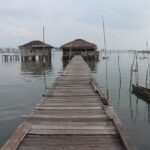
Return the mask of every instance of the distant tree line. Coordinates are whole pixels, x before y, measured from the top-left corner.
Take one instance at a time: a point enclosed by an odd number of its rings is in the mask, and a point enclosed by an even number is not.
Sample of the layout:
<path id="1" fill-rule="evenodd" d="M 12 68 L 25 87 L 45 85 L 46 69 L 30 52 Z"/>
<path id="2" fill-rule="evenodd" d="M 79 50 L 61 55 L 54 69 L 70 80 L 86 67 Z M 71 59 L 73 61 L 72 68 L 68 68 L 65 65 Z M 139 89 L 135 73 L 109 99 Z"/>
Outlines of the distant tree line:
<path id="1" fill-rule="evenodd" d="M 19 49 L 15 48 L 5 47 L 7 48 L 0 48 L 0 53 L 19 53 L 20 52 Z"/>

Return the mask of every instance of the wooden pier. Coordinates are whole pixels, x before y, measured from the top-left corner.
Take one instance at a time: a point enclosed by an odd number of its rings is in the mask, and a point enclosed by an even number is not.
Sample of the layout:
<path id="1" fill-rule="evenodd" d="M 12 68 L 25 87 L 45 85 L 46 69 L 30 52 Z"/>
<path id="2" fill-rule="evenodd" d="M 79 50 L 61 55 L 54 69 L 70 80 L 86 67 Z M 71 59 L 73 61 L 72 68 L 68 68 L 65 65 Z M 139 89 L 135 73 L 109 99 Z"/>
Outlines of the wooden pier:
<path id="1" fill-rule="evenodd" d="M 89 68 L 81 56 L 74 56 L 60 76 L 58 76 L 52 87 L 48 89 L 45 96 L 35 108 L 31 114 L 25 115 L 23 117 L 25 121 L 20 125 L 16 131 L 12 136 L 6 143 L 2 148 L 2 150 L 126 150 L 135 150 L 136 148 L 134 144 L 124 129 L 119 119 L 106 99 L 101 90 L 93 78 L 91 72 Z"/>
<path id="2" fill-rule="evenodd" d="M 19 61 L 19 55 L 2 55 L 2 61 L 8 62 L 9 61 Z"/>

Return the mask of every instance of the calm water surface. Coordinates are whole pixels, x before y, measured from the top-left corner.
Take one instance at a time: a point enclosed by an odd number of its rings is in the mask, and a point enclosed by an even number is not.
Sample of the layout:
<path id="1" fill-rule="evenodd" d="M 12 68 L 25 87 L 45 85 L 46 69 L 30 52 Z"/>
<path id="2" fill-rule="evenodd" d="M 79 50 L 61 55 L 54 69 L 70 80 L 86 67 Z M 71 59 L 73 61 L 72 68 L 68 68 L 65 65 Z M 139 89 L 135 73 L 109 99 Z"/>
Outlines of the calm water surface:
<path id="1" fill-rule="evenodd" d="M 62 61 L 62 52 L 54 50 L 52 56 L 52 61 L 47 64 L 43 70 L 43 65 L 40 63 L 30 62 L 26 63 L 16 62 L 2 62 L 0 55 L 0 147 L 10 136 L 14 132 L 18 125 L 22 122 L 21 117 L 23 114 L 31 112 L 34 107 L 39 101 L 44 93 L 45 81 L 44 73 L 46 77 L 46 86 L 50 87 L 59 73 L 67 63 Z M 141 99 L 138 98 L 129 92 L 130 82 L 130 70 L 133 59 L 133 54 L 131 53 L 123 52 L 119 54 L 119 60 L 118 57 L 118 53 L 113 53 L 109 54 L 108 67 L 108 79 L 109 97 L 114 108 L 116 112 L 119 116 L 126 129 L 137 146 L 139 150 L 150 150 L 150 105 Z M 105 60 L 101 59 L 98 63 L 92 62 L 88 62 L 91 68 L 97 81 L 102 88 L 106 86 Z M 138 59 L 139 69 L 139 78 L 138 80 L 139 84 L 145 86 L 146 71 L 148 67 L 147 59 Z M 133 74 L 133 82 L 135 80 Z M 120 72 L 118 71 L 120 66 Z"/>

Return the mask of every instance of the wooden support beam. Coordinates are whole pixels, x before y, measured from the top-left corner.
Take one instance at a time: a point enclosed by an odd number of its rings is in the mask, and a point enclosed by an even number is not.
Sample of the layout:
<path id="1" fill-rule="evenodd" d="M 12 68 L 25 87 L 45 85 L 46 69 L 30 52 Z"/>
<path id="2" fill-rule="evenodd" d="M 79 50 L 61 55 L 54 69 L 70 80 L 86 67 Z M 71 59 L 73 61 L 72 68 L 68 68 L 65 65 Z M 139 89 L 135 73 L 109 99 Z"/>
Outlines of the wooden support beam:
<path id="1" fill-rule="evenodd" d="M 2 150 L 17 150 L 18 147 L 28 132 L 30 131 L 31 127 L 29 124 L 23 123 L 23 125 L 22 123 L 11 137 L 5 144 L 1 149 Z"/>

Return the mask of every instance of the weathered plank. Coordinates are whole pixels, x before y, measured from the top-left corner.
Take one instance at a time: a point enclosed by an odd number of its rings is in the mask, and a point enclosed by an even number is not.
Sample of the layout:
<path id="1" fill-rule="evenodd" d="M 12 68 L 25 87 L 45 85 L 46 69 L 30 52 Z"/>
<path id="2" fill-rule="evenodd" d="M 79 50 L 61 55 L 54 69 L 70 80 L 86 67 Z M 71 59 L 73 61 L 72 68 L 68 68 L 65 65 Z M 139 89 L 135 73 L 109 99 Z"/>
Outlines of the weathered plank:
<path id="1" fill-rule="evenodd" d="M 71 114 L 65 115 L 53 115 L 39 114 L 31 114 L 27 115 L 23 115 L 23 118 L 39 118 L 43 119 L 41 118 L 46 119 L 50 119 L 55 118 L 53 119 L 60 118 L 64 119 L 67 118 L 71 118 L 69 119 L 74 118 L 79 118 L 77 119 L 81 118 L 85 119 L 85 118 L 89 119 L 98 118 L 96 119 L 101 118 L 107 118 L 106 115 L 102 114 L 94 115 L 69 115 Z"/>
<path id="2" fill-rule="evenodd" d="M 100 107 L 90 106 L 84 107 L 86 106 L 82 107 L 84 106 L 79 107 L 81 106 L 73 107 L 56 107 L 52 106 L 54 107 L 50 106 L 52 107 L 48 106 L 39 106 L 37 107 L 36 108 L 36 109 L 43 110 L 55 110 L 53 109 L 58 110 L 71 110 L 69 109 L 74 110 L 99 110 L 103 108 Z"/>
<path id="3" fill-rule="evenodd" d="M 2 150 L 16 150 L 17 148 L 20 144 L 26 135 L 30 131 L 31 127 L 29 124 L 25 124 L 25 123 L 21 125 L 20 125 L 16 131 L 11 137 L 5 144 L 1 149 Z"/>
<path id="4" fill-rule="evenodd" d="M 35 105 L 38 106 L 49 107 L 54 106 L 58 108 L 61 107 L 66 107 L 64 108 L 69 107 L 79 107 L 77 106 L 83 107 L 96 106 L 94 107 L 98 106 L 102 106 L 102 104 L 98 102 L 96 103 L 92 102 L 94 103 L 82 103 L 78 102 L 80 103 L 75 102 L 77 103 L 73 102 L 71 103 L 65 102 L 67 103 L 63 102 L 57 102 L 59 103 L 51 102 L 47 102 L 43 103 L 39 103 Z"/>
<path id="5" fill-rule="evenodd" d="M 71 130 L 67 129 L 66 130 L 64 129 L 54 129 L 50 130 L 42 129 L 33 129 L 28 133 L 32 134 L 47 135 L 101 135 L 99 136 L 106 135 L 110 135 L 117 134 L 116 130 L 114 129 L 104 129 L 106 130 L 102 129 L 101 130 L 99 129 L 69 129 Z"/>

